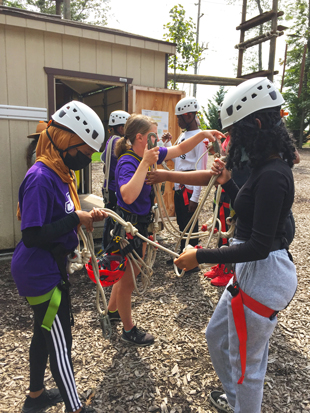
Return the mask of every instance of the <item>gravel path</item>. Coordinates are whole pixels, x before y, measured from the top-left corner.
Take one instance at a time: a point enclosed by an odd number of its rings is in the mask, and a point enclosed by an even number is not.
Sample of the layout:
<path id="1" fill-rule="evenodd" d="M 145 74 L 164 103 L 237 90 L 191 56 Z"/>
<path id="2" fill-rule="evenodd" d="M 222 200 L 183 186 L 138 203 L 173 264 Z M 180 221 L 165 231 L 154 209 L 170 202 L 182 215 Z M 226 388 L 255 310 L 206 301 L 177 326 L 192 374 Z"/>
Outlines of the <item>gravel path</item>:
<path id="1" fill-rule="evenodd" d="M 203 274 L 208 266 L 203 266 L 199 273 L 181 278 L 176 278 L 172 269 L 165 264 L 167 256 L 159 250 L 150 287 L 143 297 L 133 295 L 133 315 L 138 325 L 149 331 L 156 336 L 155 344 L 148 348 L 135 348 L 124 345 L 120 340 L 121 325 L 114 326 L 111 342 L 103 339 L 95 308 L 95 288 L 84 270 L 71 277 L 75 326 L 73 330 L 73 361 L 78 390 L 82 397 L 92 403 L 99 413 L 118 412 L 206 413 L 213 411 L 207 396 L 212 388 L 220 388 L 220 383 L 213 369 L 204 336 L 205 329 L 223 290 L 212 287 Z M 293 210 L 296 222 L 296 235 L 291 247 L 299 278 L 299 286 L 295 298 L 289 307 L 279 314 L 277 326 L 271 340 L 268 369 L 266 377 L 262 413 L 310 412 L 310 343 L 309 332 L 310 316 L 309 271 L 310 257 L 308 244 L 310 227 L 309 223 L 310 209 L 309 191 L 310 187 L 310 150 L 301 150 L 301 163 L 294 168 L 296 195 Z M 0 412 L 20 412 L 29 381 L 28 354 L 32 328 L 32 316 L 26 301 L 18 295 L 10 274 L 10 263 L 0 263 L 0 349 Z M 102 169 L 100 164 L 93 166 L 94 183 L 92 192 L 101 195 Z M 51 374 L 47 369 L 46 374 L 47 387 L 54 386 Z M 64 412 L 64 406 L 52 407 L 47 412 Z M 167 237 L 162 244 L 172 247 L 172 240 Z"/>

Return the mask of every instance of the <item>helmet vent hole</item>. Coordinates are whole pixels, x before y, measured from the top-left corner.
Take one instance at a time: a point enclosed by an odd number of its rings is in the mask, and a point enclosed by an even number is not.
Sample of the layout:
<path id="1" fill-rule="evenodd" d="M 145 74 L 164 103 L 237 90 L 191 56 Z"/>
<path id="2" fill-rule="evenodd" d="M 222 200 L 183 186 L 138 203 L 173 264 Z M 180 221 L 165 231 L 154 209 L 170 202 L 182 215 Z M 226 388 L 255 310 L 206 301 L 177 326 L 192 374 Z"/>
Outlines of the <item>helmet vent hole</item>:
<path id="1" fill-rule="evenodd" d="M 271 87 L 271 85 L 268 84 L 267 87 L 269 90 Z"/>
<path id="2" fill-rule="evenodd" d="M 233 106 L 232 105 L 230 106 L 226 109 L 227 114 L 229 115 L 227 116 L 231 116 L 233 113 Z"/>
<path id="3" fill-rule="evenodd" d="M 258 96 L 256 95 L 258 94 L 254 93 L 251 95 L 252 99 L 254 99 Z"/>
<path id="4" fill-rule="evenodd" d="M 66 115 L 66 112 L 63 110 L 61 110 L 59 114 L 60 119 L 61 118 Z"/>
<path id="5" fill-rule="evenodd" d="M 247 101 L 247 97 L 245 97 L 241 99 L 243 101 L 241 102 L 246 102 Z"/>
<path id="6" fill-rule="evenodd" d="M 96 133 L 98 132 L 94 130 L 92 134 L 92 139 L 94 139 L 95 140 L 98 136 L 100 134 Z"/>
<path id="7" fill-rule="evenodd" d="M 83 124 L 86 125 L 87 125 L 87 123 L 84 119 Z"/>
<path id="8" fill-rule="evenodd" d="M 277 99 L 277 95 L 276 91 L 273 91 L 269 93 L 270 96 L 272 100 L 276 100 Z"/>
<path id="9" fill-rule="evenodd" d="M 85 129 L 87 133 L 90 133 L 90 129 L 86 128 L 88 129 Z"/>
<path id="10" fill-rule="evenodd" d="M 78 116 L 76 116 L 76 120 L 78 120 L 79 122 L 80 118 L 79 116 Z"/>
<path id="11" fill-rule="evenodd" d="M 263 88 L 261 85 L 257 87 L 258 90 L 262 90 Z"/>
<path id="12" fill-rule="evenodd" d="M 239 111 L 242 107 L 243 106 L 239 105 L 236 107 L 237 111 Z"/>
<path id="13" fill-rule="evenodd" d="M 77 108 L 76 110 L 74 107 L 73 112 L 77 112 Z M 69 109 L 69 108 L 68 107 L 68 109 Z"/>

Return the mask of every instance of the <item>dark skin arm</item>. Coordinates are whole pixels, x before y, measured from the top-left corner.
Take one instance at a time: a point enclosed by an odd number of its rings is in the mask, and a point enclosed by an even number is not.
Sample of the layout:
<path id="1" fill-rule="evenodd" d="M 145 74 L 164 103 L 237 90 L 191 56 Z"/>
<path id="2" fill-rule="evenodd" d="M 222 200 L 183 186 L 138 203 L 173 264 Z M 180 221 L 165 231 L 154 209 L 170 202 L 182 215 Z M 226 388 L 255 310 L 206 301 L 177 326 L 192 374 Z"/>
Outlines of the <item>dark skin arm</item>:
<path id="1" fill-rule="evenodd" d="M 206 186 L 209 182 L 212 176 L 219 173 L 215 171 L 206 171 L 208 170 L 201 171 L 179 172 L 175 171 L 157 170 L 158 171 L 147 172 L 146 183 L 150 185 L 167 181 L 172 182 L 176 182 L 189 185 Z"/>

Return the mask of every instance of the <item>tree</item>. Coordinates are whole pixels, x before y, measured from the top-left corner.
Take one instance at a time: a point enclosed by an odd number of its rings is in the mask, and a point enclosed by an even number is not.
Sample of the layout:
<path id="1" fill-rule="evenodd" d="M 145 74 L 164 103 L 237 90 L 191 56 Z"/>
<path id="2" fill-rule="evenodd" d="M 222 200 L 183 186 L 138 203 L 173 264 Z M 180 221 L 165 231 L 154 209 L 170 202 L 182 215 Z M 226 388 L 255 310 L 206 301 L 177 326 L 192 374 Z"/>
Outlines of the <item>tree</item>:
<path id="1" fill-rule="evenodd" d="M 289 2 L 287 10 L 288 12 L 286 18 L 293 23 L 290 29 L 291 34 L 288 35 L 288 46 L 286 66 L 287 67 L 284 80 L 284 84 L 285 90 L 283 94 L 290 113 L 287 120 L 287 126 L 293 133 L 298 142 L 298 146 L 301 147 L 310 131 L 310 34 L 310 0 L 296 0 Z M 304 70 L 302 74 L 302 64 L 304 56 Z M 300 87 L 301 91 L 299 96 Z"/>
<path id="2" fill-rule="evenodd" d="M 71 0 L 70 4 L 71 10 L 71 20 L 103 26 L 107 24 L 107 13 L 109 10 L 108 4 L 110 0 Z M 3 0 L 4 5 L 12 7 L 16 7 L 27 10 L 50 14 L 56 14 L 56 1 L 54 0 Z"/>
<path id="3" fill-rule="evenodd" d="M 189 67 L 194 67 L 195 63 L 204 59 L 201 58 L 203 51 L 207 49 L 207 44 L 202 43 L 201 45 L 197 44 L 195 40 L 196 38 L 196 26 L 191 17 L 187 21 L 185 18 L 185 11 L 182 5 L 179 4 L 171 9 L 169 13 L 172 21 L 163 26 L 168 31 L 164 35 L 164 39 L 171 42 L 176 43 L 176 54 L 169 58 L 168 67 L 173 69 L 175 75 L 177 70 L 183 71 L 187 71 Z M 175 79 L 172 83 L 174 90 L 176 87 Z"/>
<path id="4" fill-rule="evenodd" d="M 213 102 L 212 100 L 208 100 L 207 112 L 204 107 L 202 108 L 205 116 L 207 120 L 207 128 L 210 129 L 219 129 L 219 108 L 221 105 L 224 99 L 226 92 L 224 86 L 220 86 L 219 89 L 213 97 Z"/>

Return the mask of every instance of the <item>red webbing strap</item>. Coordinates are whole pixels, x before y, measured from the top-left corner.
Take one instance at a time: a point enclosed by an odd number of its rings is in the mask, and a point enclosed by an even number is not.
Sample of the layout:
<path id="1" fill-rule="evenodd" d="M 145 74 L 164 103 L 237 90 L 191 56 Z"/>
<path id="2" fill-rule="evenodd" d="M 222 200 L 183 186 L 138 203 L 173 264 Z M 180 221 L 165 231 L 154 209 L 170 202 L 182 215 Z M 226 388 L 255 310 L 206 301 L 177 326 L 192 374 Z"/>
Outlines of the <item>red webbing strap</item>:
<path id="1" fill-rule="evenodd" d="M 258 314 L 264 317 L 269 318 L 274 314 L 276 313 L 276 311 L 266 306 L 255 300 L 239 288 L 239 293 L 241 293 L 243 304 L 245 305 L 253 311 Z"/>
<path id="2" fill-rule="evenodd" d="M 239 293 L 232 298 L 231 303 L 232 309 L 236 330 L 238 336 L 239 342 L 239 347 L 241 366 L 241 376 L 239 380 L 238 379 L 238 384 L 242 384 L 244 379 L 246 367 L 246 350 L 247 332 L 245 316 L 244 309 L 243 305 L 245 305 L 250 309 L 256 313 L 264 317 L 269 318 L 277 313 L 277 312 L 262 304 L 257 301 L 248 295 L 243 291 L 239 288 Z"/>
<path id="3" fill-rule="evenodd" d="M 192 194 L 193 192 L 193 190 L 189 190 L 189 189 L 182 185 L 181 188 L 184 201 L 184 205 L 186 206 L 189 205 L 189 201 L 188 194 Z"/>
<path id="4" fill-rule="evenodd" d="M 225 204 L 223 202 L 219 210 L 219 215 L 221 224 L 222 232 L 226 232 L 227 230 L 226 224 L 225 209 Z M 228 241 L 227 238 L 222 238 L 222 244 L 225 245 L 229 242 Z"/>
<path id="5" fill-rule="evenodd" d="M 246 367 L 246 350 L 247 332 L 246 323 L 243 305 L 242 299 L 242 295 L 240 293 L 231 299 L 231 303 L 232 309 L 236 330 L 238 336 L 239 342 L 239 349 L 241 365 L 241 376 L 239 380 L 238 379 L 238 384 L 242 384 L 244 379 Z"/>

